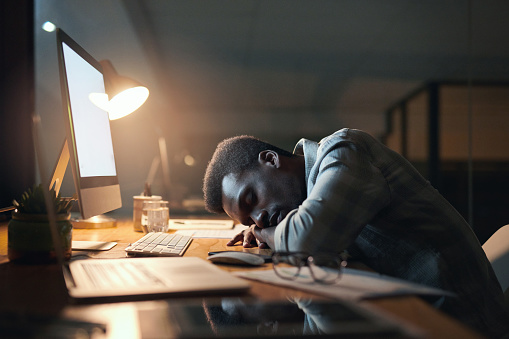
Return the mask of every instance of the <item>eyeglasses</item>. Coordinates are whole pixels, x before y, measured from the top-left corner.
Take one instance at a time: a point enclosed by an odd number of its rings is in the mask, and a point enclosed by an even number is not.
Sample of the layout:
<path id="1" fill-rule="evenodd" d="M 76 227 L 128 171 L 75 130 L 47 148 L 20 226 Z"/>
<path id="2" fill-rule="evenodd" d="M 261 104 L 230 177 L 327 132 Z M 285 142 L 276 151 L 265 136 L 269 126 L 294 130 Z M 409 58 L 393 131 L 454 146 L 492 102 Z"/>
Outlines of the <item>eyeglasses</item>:
<path id="1" fill-rule="evenodd" d="M 300 279 L 309 280 L 311 279 L 316 282 L 324 284 L 332 284 L 338 281 L 341 277 L 342 272 L 347 263 L 345 259 L 341 255 L 335 254 L 320 253 L 312 255 L 301 252 L 275 252 L 272 256 L 273 269 L 278 277 L 287 280 L 293 280 Z M 306 267 L 301 271 L 301 267 Z"/>

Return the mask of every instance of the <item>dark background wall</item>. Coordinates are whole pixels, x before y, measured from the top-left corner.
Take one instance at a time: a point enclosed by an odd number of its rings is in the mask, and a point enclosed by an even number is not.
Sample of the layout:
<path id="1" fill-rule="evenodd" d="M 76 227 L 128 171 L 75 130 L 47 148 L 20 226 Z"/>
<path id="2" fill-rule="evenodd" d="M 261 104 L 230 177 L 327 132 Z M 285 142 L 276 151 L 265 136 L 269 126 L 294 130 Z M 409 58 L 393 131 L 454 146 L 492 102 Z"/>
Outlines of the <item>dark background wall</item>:
<path id="1" fill-rule="evenodd" d="M 0 91 L 1 95 L 0 108 L 0 208 L 12 205 L 12 198 L 20 197 L 24 190 L 35 183 L 35 167 L 34 154 L 30 128 L 34 102 L 34 38 L 33 29 L 34 15 L 33 2 L 28 0 L 9 0 L 0 2 Z"/>

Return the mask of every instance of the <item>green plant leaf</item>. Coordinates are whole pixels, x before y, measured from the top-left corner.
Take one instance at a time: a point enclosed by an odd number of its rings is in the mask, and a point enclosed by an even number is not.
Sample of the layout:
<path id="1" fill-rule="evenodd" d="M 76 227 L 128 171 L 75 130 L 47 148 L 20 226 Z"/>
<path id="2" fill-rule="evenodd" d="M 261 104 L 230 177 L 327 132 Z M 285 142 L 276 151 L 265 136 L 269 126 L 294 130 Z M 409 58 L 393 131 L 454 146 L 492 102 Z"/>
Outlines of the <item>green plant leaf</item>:
<path id="1" fill-rule="evenodd" d="M 19 202 L 14 199 L 13 203 L 18 212 L 29 214 L 45 214 L 47 211 L 44 195 L 45 195 L 44 191 L 45 189 L 42 184 L 39 184 L 23 193 Z M 69 212 L 73 203 L 78 198 L 74 194 L 72 198 L 62 198 L 60 194 L 57 195 L 53 188 L 49 190 L 50 198 L 55 209 L 55 214 L 65 214 Z"/>

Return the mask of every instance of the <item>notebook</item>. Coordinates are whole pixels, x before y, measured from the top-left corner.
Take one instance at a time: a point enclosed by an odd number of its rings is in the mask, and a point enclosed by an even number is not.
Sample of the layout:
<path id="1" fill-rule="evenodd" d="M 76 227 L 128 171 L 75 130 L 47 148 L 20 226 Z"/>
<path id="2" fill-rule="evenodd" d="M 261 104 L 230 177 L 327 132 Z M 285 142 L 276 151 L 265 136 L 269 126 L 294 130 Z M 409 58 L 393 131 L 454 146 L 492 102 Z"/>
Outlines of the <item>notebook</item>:
<path id="1" fill-rule="evenodd" d="M 227 272 L 202 259 L 194 257 L 160 257 L 138 258 L 104 259 L 90 259 L 76 260 L 65 264 L 63 251 L 58 235 L 54 213 L 47 213 L 58 262 L 65 280 L 69 296 L 73 299 L 123 297 L 122 300 L 131 298 L 142 299 L 160 295 L 191 294 L 238 293 L 247 291 L 250 287 L 247 281 L 233 276 Z M 39 136 L 40 120 L 34 117 L 33 122 L 33 137 L 41 182 L 49 182 L 49 177 L 45 172 L 46 164 L 41 140 Z M 45 199 L 48 211 L 53 211 L 52 203 L 49 192 L 45 191 Z"/>

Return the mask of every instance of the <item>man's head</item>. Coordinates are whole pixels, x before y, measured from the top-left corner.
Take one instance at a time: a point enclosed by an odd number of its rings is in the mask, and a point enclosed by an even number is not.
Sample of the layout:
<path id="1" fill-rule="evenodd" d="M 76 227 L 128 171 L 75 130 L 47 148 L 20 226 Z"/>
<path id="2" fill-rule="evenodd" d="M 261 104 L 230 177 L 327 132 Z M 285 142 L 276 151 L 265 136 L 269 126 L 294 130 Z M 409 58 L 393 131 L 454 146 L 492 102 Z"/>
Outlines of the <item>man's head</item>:
<path id="1" fill-rule="evenodd" d="M 220 213 L 225 212 L 233 218 L 247 225 L 255 223 L 261 227 L 274 226 L 284 218 L 288 212 L 298 207 L 305 197 L 304 166 L 302 156 L 295 156 L 289 152 L 250 136 L 238 136 L 223 141 L 218 145 L 206 171 L 203 188 L 206 207 L 209 211 Z"/>

